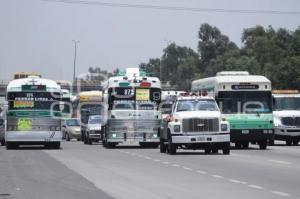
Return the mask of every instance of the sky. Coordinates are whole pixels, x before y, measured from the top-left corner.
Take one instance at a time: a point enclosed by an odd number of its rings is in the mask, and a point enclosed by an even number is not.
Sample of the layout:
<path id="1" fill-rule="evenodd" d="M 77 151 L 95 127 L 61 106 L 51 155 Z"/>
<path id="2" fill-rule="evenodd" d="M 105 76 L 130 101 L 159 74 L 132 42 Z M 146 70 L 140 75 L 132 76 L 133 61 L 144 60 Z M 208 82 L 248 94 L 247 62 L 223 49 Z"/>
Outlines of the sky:
<path id="1" fill-rule="evenodd" d="M 71 80 L 73 76 L 74 44 L 73 40 L 79 40 L 76 63 L 76 75 L 87 72 L 89 67 L 98 67 L 112 72 L 116 68 L 137 67 L 142 62 L 146 62 L 151 58 L 160 57 L 165 47 L 171 42 L 197 50 L 198 40 L 197 36 L 200 25 L 206 23 L 217 27 L 235 43 L 241 47 L 241 37 L 243 29 L 261 25 L 268 28 L 269 24 L 276 29 L 280 27 L 286 28 L 292 31 L 300 26 L 300 14 L 234 13 L 180 11 L 111 7 L 95 5 L 72 4 L 34 0 L 0 0 L 0 81 L 12 79 L 14 73 L 21 72 L 37 72 L 48 78 L 56 80 Z M 102 2 L 181 7 L 223 9 L 293 11 L 300 12 L 300 0 L 294 0 L 174 0 L 85 0 L 91 2 Z"/>

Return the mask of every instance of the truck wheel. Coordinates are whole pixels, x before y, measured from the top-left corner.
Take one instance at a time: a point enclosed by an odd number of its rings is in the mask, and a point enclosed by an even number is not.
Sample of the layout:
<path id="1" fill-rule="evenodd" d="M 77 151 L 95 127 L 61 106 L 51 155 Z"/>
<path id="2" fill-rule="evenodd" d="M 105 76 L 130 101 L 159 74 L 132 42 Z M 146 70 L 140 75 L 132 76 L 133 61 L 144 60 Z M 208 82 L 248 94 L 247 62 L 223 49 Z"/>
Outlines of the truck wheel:
<path id="1" fill-rule="evenodd" d="M 293 140 L 293 145 L 297 146 L 298 144 L 298 140 Z"/>
<path id="2" fill-rule="evenodd" d="M 160 153 L 166 153 L 167 149 L 165 143 L 164 145 L 164 141 L 161 137 L 160 142 Z"/>
<path id="3" fill-rule="evenodd" d="M 88 145 L 92 145 L 92 140 L 88 137 L 90 136 L 86 136 L 87 143 Z"/>
<path id="4" fill-rule="evenodd" d="M 226 143 L 223 147 L 222 151 L 224 155 L 229 155 L 230 153 L 230 143 L 227 144 Z"/>
<path id="5" fill-rule="evenodd" d="M 290 140 L 289 138 L 287 141 L 286 139 L 286 144 L 287 146 L 291 146 L 292 142 L 291 138 Z"/>
<path id="6" fill-rule="evenodd" d="M 176 154 L 177 149 L 176 145 L 172 143 L 172 139 L 170 134 L 168 141 L 168 153 L 172 155 Z"/>
<path id="7" fill-rule="evenodd" d="M 267 140 L 263 140 L 265 141 L 260 141 L 258 142 L 259 146 L 259 147 L 261 150 L 265 150 L 267 147 Z"/>
<path id="8" fill-rule="evenodd" d="M 212 149 L 212 153 L 215 154 L 219 153 L 218 152 L 218 148 L 214 147 Z"/>

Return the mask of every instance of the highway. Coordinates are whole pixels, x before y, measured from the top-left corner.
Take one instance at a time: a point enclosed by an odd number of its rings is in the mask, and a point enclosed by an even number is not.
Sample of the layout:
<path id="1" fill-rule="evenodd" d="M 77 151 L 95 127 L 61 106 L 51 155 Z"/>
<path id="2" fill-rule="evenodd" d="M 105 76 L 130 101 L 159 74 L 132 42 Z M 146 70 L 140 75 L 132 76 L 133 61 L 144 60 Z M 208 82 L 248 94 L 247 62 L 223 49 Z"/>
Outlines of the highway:
<path id="1" fill-rule="evenodd" d="M 203 198 L 208 199 L 227 198 L 260 199 L 300 198 L 299 184 L 300 180 L 300 146 L 283 146 L 280 142 L 264 151 L 258 150 L 257 146 L 250 145 L 250 150 L 232 150 L 230 155 L 215 154 L 205 155 L 203 151 L 187 151 L 179 150 L 178 154 L 173 156 L 159 153 L 159 149 L 141 149 L 137 147 L 120 146 L 115 149 L 104 149 L 101 144 L 85 145 L 78 141 L 63 142 L 61 150 L 48 150 L 41 148 L 26 148 L 14 150 L 6 150 L 5 147 L 0 147 L 0 199 L 40 199 L 44 198 L 69 199 L 95 198 L 106 199 L 112 198 L 119 199 L 196 199 Z"/>

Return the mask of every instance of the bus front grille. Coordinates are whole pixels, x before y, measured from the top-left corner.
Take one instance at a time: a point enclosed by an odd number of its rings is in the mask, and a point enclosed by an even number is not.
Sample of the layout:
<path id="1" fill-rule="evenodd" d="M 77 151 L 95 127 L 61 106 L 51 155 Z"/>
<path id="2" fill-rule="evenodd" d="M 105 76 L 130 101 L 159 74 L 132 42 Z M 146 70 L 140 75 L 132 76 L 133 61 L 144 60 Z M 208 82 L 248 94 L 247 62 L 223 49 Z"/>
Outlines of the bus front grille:
<path id="1" fill-rule="evenodd" d="M 281 120 L 283 125 L 288 126 L 300 126 L 300 117 L 283 117 Z"/>

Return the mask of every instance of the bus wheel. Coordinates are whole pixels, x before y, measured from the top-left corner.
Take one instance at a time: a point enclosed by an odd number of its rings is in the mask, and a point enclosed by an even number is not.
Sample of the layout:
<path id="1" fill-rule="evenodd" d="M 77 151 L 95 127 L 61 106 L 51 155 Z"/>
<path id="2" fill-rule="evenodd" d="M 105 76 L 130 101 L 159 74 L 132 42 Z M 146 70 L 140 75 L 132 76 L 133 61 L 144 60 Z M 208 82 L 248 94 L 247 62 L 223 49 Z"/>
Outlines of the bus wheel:
<path id="1" fill-rule="evenodd" d="M 235 142 L 235 148 L 237 149 L 241 149 L 242 145 L 240 142 Z"/>
<path id="2" fill-rule="evenodd" d="M 164 141 L 161 137 L 160 142 L 160 153 L 166 153 L 167 149 L 165 143 L 164 145 Z"/>
<path id="3" fill-rule="evenodd" d="M 245 149 L 248 149 L 249 147 L 249 142 L 246 141 L 242 143 L 242 147 Z"/>
<path id="4" fill-rule="evenodd" d="M 262 150 L 265 150 L 267 147 L 267 140 L 262 140 L 264 141 L 259 141 L 258 144 L 259 144 L 259 148 Z"/>
<path id="5" fill-rule="evenodd" d="M 298 140 L 294 139 L 293 141 L 293 145 L 297 146 L 298 144 Z"/>
<path id="6" fill-rule="evenodd" d="M 205 154 L 210 154 L 211 150 L 211 148 L 209 147 L 204 149 Z"/>

